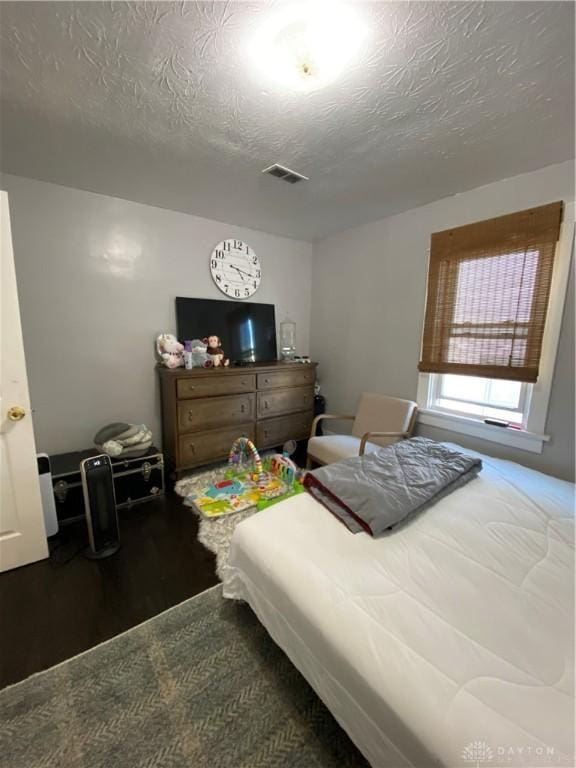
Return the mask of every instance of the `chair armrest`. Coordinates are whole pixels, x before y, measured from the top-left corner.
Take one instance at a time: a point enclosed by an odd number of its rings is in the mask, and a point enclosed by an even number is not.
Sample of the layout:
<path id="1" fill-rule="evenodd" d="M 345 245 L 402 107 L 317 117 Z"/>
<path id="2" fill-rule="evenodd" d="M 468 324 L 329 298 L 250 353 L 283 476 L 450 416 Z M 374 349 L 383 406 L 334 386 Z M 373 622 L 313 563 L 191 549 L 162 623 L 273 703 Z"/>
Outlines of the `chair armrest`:
<path id="1" fill-rule="evenodd" d="M 364 454 L 366 444 L 371 437 L 396 437 L 407 438 L 411 436 L 411 432 L 408 431 L 404 432 L 368 432 L 364 433 L 361 439 L 359 450 L 359 456 L 365 455 Z"/>
<path id="2" fill-rule="evenodd" d="M 354 420 L 355 416 L 346 415 L 330 414 L 322 414 L 314 418 L 311 429 L 310 438 L 316 436 L 316 432 L 317 426 L 320 421 L 324 419 L 349 420 Z"/>

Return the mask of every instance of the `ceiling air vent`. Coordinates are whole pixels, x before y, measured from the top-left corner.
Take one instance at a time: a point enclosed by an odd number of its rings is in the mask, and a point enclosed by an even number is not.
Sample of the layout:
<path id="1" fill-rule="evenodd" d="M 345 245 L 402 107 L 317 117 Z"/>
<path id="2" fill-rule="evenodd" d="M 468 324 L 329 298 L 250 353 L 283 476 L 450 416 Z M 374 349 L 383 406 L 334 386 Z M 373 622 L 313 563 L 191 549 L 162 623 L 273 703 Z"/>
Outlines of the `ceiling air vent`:
<path id="1" fill-rule="evenodd" d="M 303 181 L 308 181 L 309 178 L 278 164 L 275 164 L 263 170 L 262 173 L 271 175 L 291 184 Z"/>

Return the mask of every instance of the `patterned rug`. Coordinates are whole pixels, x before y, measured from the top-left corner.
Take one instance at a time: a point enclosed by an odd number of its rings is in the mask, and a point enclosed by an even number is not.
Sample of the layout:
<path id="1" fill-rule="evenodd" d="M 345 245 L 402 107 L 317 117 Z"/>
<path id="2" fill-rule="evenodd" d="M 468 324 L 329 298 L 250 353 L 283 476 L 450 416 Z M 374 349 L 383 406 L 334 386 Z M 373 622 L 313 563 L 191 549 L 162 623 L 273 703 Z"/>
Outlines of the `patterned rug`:
<path id="1" fill-rule="evenodd" d="M 227 563 L 230 543 L 235 527 L 243 520 L 255 514 L 256 510 L 252 509 L 218 518 L 208 519 L 199 514 L 191 503 L 184 501 L 199 518 L 199 528 L 197 538 L 204 546 L 216 555 L 216 570 L 219 577 L 223 579 L 223 568 Z M 199 472 L 186 477 L 176 483 L 174 491 L 184 498 L 204 487 L 222 479 L 227 465 L 224 463 L 219 466 L 206 471 Z"/>
<path id="2" fill-rule="evenodd" d="M 224 600 L 218 586 L 85 653 L 0 692 L 0 765 L 12 768 L 208 768 L 369 768 L 365 761 L 314 693 L 272 640 L 246 605 Z"/>

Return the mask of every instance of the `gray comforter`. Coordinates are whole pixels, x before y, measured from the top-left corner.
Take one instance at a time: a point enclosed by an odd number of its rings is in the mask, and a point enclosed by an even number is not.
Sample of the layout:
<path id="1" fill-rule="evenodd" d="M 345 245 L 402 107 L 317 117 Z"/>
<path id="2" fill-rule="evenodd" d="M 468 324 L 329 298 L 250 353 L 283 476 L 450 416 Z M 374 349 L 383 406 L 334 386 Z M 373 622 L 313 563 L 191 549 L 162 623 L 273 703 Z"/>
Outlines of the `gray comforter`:
<path id="1" fill-rule="evenodd" d="M 308 491 L 343 522 L 354 534 L 364 530 L 375 536 L 398 524 L 411 515 L 420 512 L 475 477 L 482 468 L 481 460 L 456 451 L 443 444 L 421 437 L 416 437 L 390 445 L 375 452 L 322 467 L 307 474 L 303 482 Z"/>

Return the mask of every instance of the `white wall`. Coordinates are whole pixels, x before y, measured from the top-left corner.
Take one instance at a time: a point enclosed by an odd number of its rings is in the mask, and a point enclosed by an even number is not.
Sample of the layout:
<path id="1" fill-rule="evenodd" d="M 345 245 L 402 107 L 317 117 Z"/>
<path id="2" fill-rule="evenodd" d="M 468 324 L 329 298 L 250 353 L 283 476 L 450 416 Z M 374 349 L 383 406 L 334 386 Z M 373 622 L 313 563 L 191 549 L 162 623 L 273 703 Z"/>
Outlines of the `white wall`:
<path id="1" fill-rule="evenodd" d="M 346 232 L 317 244 L 314 257 L 312 307 L 312 356 L 320 362 L 319 373 L 330 411 L 353 412 L 360 392 L 371 390 L 416 399 L 422 324 L 423 320 L 430 235 L 434 232 L 561 199 L 574 200 L 574 163 L 567 162 L 486 186 Z M 421 426 L 420 433 L 438 439 L 451 440 L 490 454 L 508 458 L 568 479 L 574 479 L 574 292 L 570 289 L 567 299 L 546 431 L 553 436 L 541 455 L 508 449 L 491 442 L 467 439 L 462 435 Z"/>
<path id="2" fill-rule="evenodd" d="M 302 355 L 308 353 L 312 245 L 214 221 L 37 181 L 6 175 L 0 177 L 0 187 L 8 190 L 26 357 L 38 450 L 54 453 L 90 447 L 94 433 L 107 422 L 118 420 L 147 423 L 160 442 L 159 396 L 154 365 L 154 340 L 159 331 L 175 332 L 174 297 L 178 295 L 225 299 L 212 282 L 209 270 L 209 256 L 215 244 L 228 236 L 243 239 L 252 246 L 262 261 L 262 285 L 252 300 L 275 304 L 277 324 L 288 316 L 297 323 L 298 349 Z"/>

